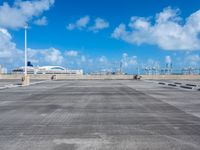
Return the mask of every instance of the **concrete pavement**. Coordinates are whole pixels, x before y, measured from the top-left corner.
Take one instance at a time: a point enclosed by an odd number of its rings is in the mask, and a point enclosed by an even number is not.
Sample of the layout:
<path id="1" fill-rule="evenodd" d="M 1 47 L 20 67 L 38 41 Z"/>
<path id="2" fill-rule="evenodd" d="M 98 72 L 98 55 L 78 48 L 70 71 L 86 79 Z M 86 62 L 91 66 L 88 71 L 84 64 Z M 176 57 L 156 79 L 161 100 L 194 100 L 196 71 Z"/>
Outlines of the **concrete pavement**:
<path id="1" fill-rule="evenodd" d="M 150 82 L 127 80 L 98 80 L 89 81 L 74 80 L 72 81 L 51 81 L 33 85 L 26 87 L 22 87 L 0 90 L 0 150 L 7 150 L 95 150 L 180 150 L 200 150 L 200 91 L 180 89 L 173 87 L 165 86 Z"/>

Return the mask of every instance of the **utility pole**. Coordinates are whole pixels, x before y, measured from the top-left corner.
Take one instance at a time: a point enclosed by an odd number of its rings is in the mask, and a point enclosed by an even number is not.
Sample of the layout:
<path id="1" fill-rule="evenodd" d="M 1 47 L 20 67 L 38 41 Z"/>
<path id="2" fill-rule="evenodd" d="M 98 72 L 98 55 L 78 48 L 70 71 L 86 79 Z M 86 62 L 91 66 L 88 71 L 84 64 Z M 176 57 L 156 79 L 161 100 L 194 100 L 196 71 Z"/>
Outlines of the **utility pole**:
<path id="1" fill-rule="evenodd" d="M 25 32 L 24 33 L 24 50 L 25 48 L 24 55 L 24 75 L 22 79 L 22 85 L 26 86 L 30 84 L 30 77 L 28 76 L 27 63 L 27 33 L 28 25 L 26 24 L 24 28 Z"/>

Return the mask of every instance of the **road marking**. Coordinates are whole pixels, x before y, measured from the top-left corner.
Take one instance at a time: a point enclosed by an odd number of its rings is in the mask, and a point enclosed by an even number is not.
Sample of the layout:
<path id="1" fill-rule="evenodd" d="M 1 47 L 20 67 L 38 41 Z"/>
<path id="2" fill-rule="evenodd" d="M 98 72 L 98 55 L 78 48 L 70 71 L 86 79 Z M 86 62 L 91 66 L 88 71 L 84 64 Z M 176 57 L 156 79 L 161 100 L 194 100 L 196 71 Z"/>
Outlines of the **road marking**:
<path id="1" fill-rule="evenodd" d="M 163 82 L 159 81 L 155 81 L 143 80 L 143 81 L 151 83 L 156 83 L 160 85 L 166 86 L 167 85 L 172 87 L 176 87 L 181 89 L 190 90 L 200 90 L 200 89 L 198 89 L 199 86 L 198 85 L 194 86 L 188 86 L 192 84 L 186 84 L 174 82 L 175 83 Z"/>
<path id="2" fill-rule="evenodd" d="M 37 84 L 44 83 L 52 80 L 43 80 L 45 81 L 40 81 L 31 83 L 28 85 L 20 85 L 10 84 L 3 86 L 5 87 L 0 87 L 0 91 L 1 90 L 13 88 L 20 87 L 24 87 Z"/>

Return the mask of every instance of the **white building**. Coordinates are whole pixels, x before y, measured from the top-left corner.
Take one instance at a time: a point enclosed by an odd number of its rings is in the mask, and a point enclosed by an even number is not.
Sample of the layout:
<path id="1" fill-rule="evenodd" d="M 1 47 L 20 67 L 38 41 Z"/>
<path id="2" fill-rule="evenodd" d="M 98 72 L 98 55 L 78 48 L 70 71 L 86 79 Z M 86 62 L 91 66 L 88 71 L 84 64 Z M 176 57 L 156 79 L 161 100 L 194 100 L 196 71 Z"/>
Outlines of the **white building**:
<path id="1" fill-rule="evenodd" d="M 7 68 L 5 68 L 0 65 L 0 74 L 6 74 L 7 72 Z"/>
<path id="2" fill-rule="evenodd" d="M 51 66 L 35 67 L 29 67 L 31 66 L 27 67 L 28 74 L 77 74 L 81 75 L 83 74 L 83 70 L 69 70 L 63 67 L 59 66 Z M 24 67 L 20 67 L 15 69 L 12 71 L 14 74 L 20 74 L 24 73 Z"/>

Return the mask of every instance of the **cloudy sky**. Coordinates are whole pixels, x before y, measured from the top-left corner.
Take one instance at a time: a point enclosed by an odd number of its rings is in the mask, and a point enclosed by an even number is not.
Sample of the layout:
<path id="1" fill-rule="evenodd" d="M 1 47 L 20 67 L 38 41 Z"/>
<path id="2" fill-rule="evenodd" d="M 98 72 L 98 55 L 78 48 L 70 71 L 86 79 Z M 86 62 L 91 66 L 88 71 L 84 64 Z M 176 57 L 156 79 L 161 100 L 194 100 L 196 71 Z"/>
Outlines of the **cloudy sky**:
<path id="1" fill-rule="evenodd" d="M 28 53 L 29 59 L 34 66 L 51 65 L 59 65 L 73 69 L 84 69 L 86 72 L 104 70 L 109 70 L 113 71 L 117 70 L 122 62 L 124 71 L 131 73 L 137 70 L 137 66 L 143 67 L 148 66 L 157 66 L 164 67 L 166 63 L 172 63 L 174 68 L 178 68 L 187 66 L 191 66 L 195 67 L 200 65 L 200 0 L 186 0 L 182 1 L 178 0 L 65 0 L 31 0 L 27 1 L 21 0 L 0 0 L 0 64 L 10 69 L 23 65 L 24 33 L 23 27 L 27 24 L 29 25 L 28 34 Z"/>

